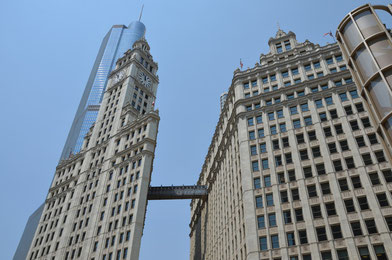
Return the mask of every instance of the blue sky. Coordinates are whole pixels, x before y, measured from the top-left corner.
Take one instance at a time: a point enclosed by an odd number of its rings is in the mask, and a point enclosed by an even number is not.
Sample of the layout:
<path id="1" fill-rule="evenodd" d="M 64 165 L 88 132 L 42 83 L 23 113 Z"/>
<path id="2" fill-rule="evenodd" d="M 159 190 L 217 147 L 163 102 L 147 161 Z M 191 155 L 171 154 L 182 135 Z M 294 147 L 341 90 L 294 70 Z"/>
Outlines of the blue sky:
<path id="1" fill-rule="evenodd" d="M 283 30 L 296 32 L 298 42 L 309 41 L 323 45 L 333 40 L 322 35 L 330 30 L 334 32 L 342 18 L 351 10 L 369 1 L 355 0 L 306 1 L 302 0 L 268 1 L 264 0 L 222 1 L 201 0 L 197 1 L 105 0 L 59 0 L 55 1 L 43 0 L 2 0 L 0 4 L 0 77 L 1 90 L 0 101 L 1 121 L 0 134 L 2 138 L 0 152 L 1 178 L 0 201 L 0 259 L 11 259 L 15 251 L 28 217 L 45 199 L 58 160 L 102 39 L 113 24 L 128 24 L 139 17 L 141 5 L 145 4 L 142 21 L 147 27 L 146 37 L 150 44 L 153 57 L 159 64 L 160 83 L 156 102 L 161 118 L 152 181 L 152 185 L 171 185 L 194 184 L 198 177 L 219 116 L 219 95 L 230 86 L 234 70 L 238 67 L 241 57 L 245 68 L 255 66 L 260 54 L 268 52 L 268 39 L 276 33 L 278 21 Z M 178 201 L 149 201 L 140 259 L 189 259 L 189 240 L 190 200 Z M 387 1 L 371 1 L 372 3 L 387 4 Z"/>

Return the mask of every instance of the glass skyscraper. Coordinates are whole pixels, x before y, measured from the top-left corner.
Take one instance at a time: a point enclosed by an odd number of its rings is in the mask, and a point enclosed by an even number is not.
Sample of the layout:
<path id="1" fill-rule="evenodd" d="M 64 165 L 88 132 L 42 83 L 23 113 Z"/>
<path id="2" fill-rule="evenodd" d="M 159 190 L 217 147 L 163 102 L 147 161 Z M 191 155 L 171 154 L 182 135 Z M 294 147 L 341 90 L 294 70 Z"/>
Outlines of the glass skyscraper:
<path id="1" fill-rule="evenodd" d="M 60 160 L 68 159 L 71 154 L 79 153 L 85 136 L 96 119 L 98 112 L 107 83 L 107 78 L 111 71 L 115 68 L 116 62 L 127 50 L 131 49 L 134 42 L 144 36 L 145 32 L 145 25 L 139 21 L 134 21 L 127 27 L 123 25 L 114 25 L 105 36 L 103 40 L 95 61 L 74 119 L 62 152 Z"/>

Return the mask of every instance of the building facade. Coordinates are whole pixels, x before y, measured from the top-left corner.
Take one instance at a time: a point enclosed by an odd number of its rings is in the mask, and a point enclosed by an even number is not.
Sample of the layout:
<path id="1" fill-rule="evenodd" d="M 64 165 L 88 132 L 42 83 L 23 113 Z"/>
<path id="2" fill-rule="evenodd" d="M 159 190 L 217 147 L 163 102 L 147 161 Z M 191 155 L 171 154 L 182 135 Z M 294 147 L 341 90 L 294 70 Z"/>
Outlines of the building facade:
<path id="1" fill-rule="evenodd" d="M 107 86 L 109 73 L 116 67 L 116 62 L 127 50 L 131 48 L 134 42 L 145 35 L 145 28 L 144 24 L 138 21 L 134 21 L 127 27 L 123 25 L 114 25 L 105 36 L 102 42 L 98 53 L 89 77 L 82 97 L 62 152 L 60 160 L 68 159 L 70 155 L 78 153 L 82 147 L 85 135 L 86 135 L 92 125 L 96 120 L 102 99 Z"/>
<path id="2" fill-rule="evenodd" d="M 338 43 L 346 60 L 348 61 L 348 66 L 359 89 L 360 93 L 367 105 L 370 113 L 377 129 L 384 138 L 391 153 L 392 149 L 392 49 L 392 40 L 391 33 L 382 22 L 376 12 L 386 12 L 392 16 L 392 5 L 386 6 L 366 4 L 352 11 L 346 16 L 338 27 L 337 36 Z"/>
<path id="3" fill-rule="evenodd" d="M 322 46 L 306 41 L 302 43 L 296 41 L 295 33 L 279 30 L 274 38 L 269 39 L 270 53 L 260 55 L 260 64 L 244 71 L 236 70 L 197 184 L 208 185 L 208 200 L 194 199 L 191 204 L 191 246 L 190 259 L 242 260 L 277 259 L 303 260 L 316 259 L 392 259 L 392 232 L 392 179 L 391 162 L 384 152 L 384 147 L 359 94 L 337 43 Z"/>
<path id="4" fill-rule="evenodd" d="M 109 76 L 107 88 L 103 96 L 96 122 L 90 129 L 86 136 L 80 153 L 60 162 L 57 168 L 45 202 L 44 209 L 26 259 L 133 259 L 138 259 L 147 203 L 147 194 L 150 181 L 159 121 L 158 111 L 154 110 L 154 105 L 158 83 L 157 64 L 153 61 L 148 43 L 143 38 L 134 43 L 133 48 L 117 61 L 116 66 Z"/>

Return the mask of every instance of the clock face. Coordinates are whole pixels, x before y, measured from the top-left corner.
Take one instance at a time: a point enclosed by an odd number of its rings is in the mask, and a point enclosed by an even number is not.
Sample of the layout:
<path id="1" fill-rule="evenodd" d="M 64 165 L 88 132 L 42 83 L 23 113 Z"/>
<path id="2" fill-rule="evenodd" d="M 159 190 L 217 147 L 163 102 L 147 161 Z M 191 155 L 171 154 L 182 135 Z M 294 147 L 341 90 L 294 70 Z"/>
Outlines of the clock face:
<path id="1" fill-rule="evenodd" d="M 138 74 L 138 78 L 141 83 L 145 86 L 149 88 L 151 88 L 152 84 L 151 78 L 143 72 L 139 72 Z"/>
<path id="2" fill-rule="evenodd" d="M 114 83 L 116 83 L 120 81 L 122 79 L 123 79 L 125 74 L 124 71 L 121 71 L 119 72 L 115 75 L 113 81 L 114 79 Z"/>

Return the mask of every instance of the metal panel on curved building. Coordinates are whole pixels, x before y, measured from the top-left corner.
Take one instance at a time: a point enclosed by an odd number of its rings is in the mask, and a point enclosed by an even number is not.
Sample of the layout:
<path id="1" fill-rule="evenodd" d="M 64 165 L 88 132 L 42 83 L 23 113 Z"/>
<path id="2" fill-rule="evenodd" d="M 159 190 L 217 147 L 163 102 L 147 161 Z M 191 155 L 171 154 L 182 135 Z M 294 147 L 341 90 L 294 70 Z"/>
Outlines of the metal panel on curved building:
<path id="1" fill-rule="evenodd" d="M 127 50 L 131 49 L 134 42 L 145 35 L 145 28 L 144 24 L 138 21 L 134 21 L 127 27 L 123 25 L 114 25 L 105 36 L 102 42 L 87 83 L 77 111 L 65 144 L 61 156 L 60 160 L 68 159 L 71 154 L 77 153 L 81 150 L 85 136 L 96 119 L 97 115 L 107 83 L 107 78 L 111 71 L 115 68 L 116 62 Z"/>
<path id="2" fill-rule="evenodd" d="M 378 131 L 387 137 L 386 140 L 388 146 L 392 151 L 392 42 L 391 33 L 381 21 L 376 12 L 386 12 L 392 15 L 392 6 L 373 5 L 367 4 L 354 10 L 347 15 L 340 24 L 337 31 L 337 39 L 343 54 L 348 62 L 349 68 L 354 77 L 356 84 L 360 90 L 362 96 L 367 103 L 374 121 L 378 127 Z"/>

